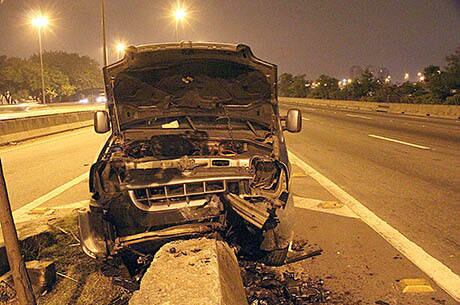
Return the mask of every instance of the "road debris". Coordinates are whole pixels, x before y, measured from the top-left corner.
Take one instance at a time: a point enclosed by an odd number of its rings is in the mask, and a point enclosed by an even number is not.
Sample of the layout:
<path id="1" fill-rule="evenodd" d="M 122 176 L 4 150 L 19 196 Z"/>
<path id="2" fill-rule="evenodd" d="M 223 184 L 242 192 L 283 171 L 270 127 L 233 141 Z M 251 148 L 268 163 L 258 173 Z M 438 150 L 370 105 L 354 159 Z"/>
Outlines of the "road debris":
<path id="1" fill-rule="evenodd" d="M 323 251 L 322 249 L 317 249 L 319 250 L 312 251 L 308 253 L 294 256 L 292 257 L 288 257 L 286 261 L 286 264 L 290 264 L 293 263 L 306 259 L 321 255 Z"/>
<path id="2" fill-rule="evenodd" d="M 295 305 L 322 304 L 329 300 L 330 292 L 323 287 L 324 283 L 321 279 L 313 279 L 304 273 L 295 273 L 287 271 L 282 272 L 280 268 L 264 266 L 264 264 L 251 261 L 240 260 L 240 265 L 244 284 L 249 304 L 254 305 Z"/>
<path id="3" fill-rule="evenodd" d="M 16 296 L 16 293 L 14 287 L 9 283 L 5 280 L 1 280 L 0 283 L 0 304 L 6 303 L 11 300 Z"/>
<path id="4" fill-rule="evenodd" d="M 56 272 L 56 276 L 57 275 L 64 278 L 72 281 L 76 283 L 78 283 L 78 280 L 75 279 L 62 273 L 58 272 Z"/>

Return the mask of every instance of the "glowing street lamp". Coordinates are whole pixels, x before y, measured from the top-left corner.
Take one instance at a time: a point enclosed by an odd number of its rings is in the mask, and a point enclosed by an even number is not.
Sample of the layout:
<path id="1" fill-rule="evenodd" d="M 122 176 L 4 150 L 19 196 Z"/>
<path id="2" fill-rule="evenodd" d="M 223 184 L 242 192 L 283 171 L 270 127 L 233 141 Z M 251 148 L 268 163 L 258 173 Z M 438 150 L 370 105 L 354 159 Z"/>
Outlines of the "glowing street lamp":
<path id="1" fill-rule="evenodd" d="M 42 103 L 46 103 L 45 91 L 44 70 L 43 61 L 42 34 L 42 30 L 47 27 L 49 23 L 49 19 L 45 15 L 39 14 L 31 19 L 31 25 L 38 29 L 39 50 L 40 63 L 41 71 L 42 93 Z"/>
<path id="2" fill-rule="evenodd" d="M 182 22 L 186 18 L 188 14 L 185 8 L 179 4 L 178 5 L 174 10 L 173 12 L 173 16 L 175 20 L 175 31 L 176 39 L 177 43 L 179 41 L 178 26 L 179 22 Z"/>
<path id="3" fill-rule="evenodd" d="M 126 45 L 124 42 L 118 42 L 116 45 L 117 59 L 120 59 L 124 53 L 126 49 L 127 46 Z"/>

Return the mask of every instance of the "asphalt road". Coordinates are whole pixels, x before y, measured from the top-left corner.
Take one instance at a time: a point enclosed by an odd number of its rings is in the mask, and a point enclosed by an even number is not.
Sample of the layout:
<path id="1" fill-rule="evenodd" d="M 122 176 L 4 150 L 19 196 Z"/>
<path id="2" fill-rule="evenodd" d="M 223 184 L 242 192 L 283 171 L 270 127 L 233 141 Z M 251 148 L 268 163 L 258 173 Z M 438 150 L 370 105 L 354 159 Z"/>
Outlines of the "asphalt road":
<path id="1" fill-rule="evenodd" d="M 341 111 L 308 107 L 300 107 L 303 113 L 303 131 L 298 134 L 286 134 L 289 149 L 298 157 L 351 195 L 387 223 L 454 272 L 460 275 L 460 154 L 460 121 L 422 118 L 376 113 Z M 345 207 L 336 210 L 318 209 L 311 205 L 312 199 L 328 202 L 341 200 L 331 195 L 326 189 L 304 174 L 299 166 L 295 164 L 294 194 L 300 201 L 296 199 L 295 228 L 297 236 L 323 248 L 325 252 L 320 258 L 299 263 L 301 268 L 326 279 L 326 284 L 334 290 L 345 295 L 352 294 L 355 304 L 372 304 L 377 300 L 386 300 L 393 304 L 457 304 L 431 281 L 436 293 L 421 296 L 417 295 L 409 297 L 400 291 L 398 284 L 401 278 L 428 278 L 413 262 L 401 256 L 395 248 L 383 239 L 362 221 L 353 216 Z M 68 185 L 70 181 L 85 176 L 105 137 L 94 133 L 90 127 L 80 130 L 20 143 L 16 146 L 0 147 L 0 155 L 3 163 L 11 201 L 15 211 L 41 199 L 44 206 L 59 206 L 88 198 L 87 181 L 80 179 L 74 184 Z"/>
<path id="2" fill-rule="evenodd" d="M 91 128 L 84 128 L 84 129 L 63 133 L 53 136 L 38 139 L 18 144 L 0 148 L 0 155 L 4 169 L 4 173 L 8 188 L 10 200 L 13 210 L 17 209 L 48 193 L 69 181 L 87 172 L 103 142 L 105 136 L 96 134 Z"/>
<path id="3" fill-rule="evenodd" d="M 303 114 L 303 131 L 299 134 L 286 135 L 289 148 L 314 168 L 333 181 L 396 229 L 453 270 L 456 274 L 460 273 L 460 122 L 455 120 L 447 120 L 365 112 L 340 111 L 322 108 L 300 107 Z"/>

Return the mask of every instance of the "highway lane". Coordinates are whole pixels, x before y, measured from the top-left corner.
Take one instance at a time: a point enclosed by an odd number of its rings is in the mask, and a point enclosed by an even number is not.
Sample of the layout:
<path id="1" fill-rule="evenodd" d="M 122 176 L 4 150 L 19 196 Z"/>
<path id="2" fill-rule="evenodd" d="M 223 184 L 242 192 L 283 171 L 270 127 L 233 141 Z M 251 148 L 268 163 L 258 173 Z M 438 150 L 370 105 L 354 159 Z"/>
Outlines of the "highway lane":
<path id="1" fill-rule="evenodd" d="M 341 111 L 308 106 L 299 108 L 304 112 L 304 130 L 298 135 L 286 135 L 289 148 L 314 168 L 333 181 L 356 198 L 376 214 L 458 274 L 460 274 L 460 199 L 460 124 L 454 120 L 419 118 L 378 113 Z"/>
<path id="2" fill-rule="evenodd" d="M 66 183 L 70 180 L 87 172 L 106 136 L 95 134 L 92 128 L 84 128 L 76 131 L 61 133 L 61 134 L 25 142 L 0 148 L 0 155 L 3 165 L 13 211 Z"/>

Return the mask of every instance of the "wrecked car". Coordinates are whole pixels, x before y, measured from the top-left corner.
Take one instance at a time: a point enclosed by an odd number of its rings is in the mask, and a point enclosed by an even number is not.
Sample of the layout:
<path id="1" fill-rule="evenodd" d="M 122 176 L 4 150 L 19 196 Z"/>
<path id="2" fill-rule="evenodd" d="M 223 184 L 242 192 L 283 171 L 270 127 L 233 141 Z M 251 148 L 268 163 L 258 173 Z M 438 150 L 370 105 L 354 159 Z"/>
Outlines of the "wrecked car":
<path id="1" fill-rule="evenodd" d="M 258 252 L 259 257 L 268 264 L 279 265 L 285 260 L 291 232 L 287 229 L 289 221 L 283 221 L 289 196 L 289 183 L 290 169 L 283 131 L 298 132 L 302 129 L 300 110 L 290 109 L 285 117 L 280 116 L 277 98 L 277 67 L 255 57 L 247 45 L 184 42 L 180 43 L 145 45 L 128 48 L 123 59 L 103 69 L 107 98 L 107 111 L 96 111 L 94 121 L 95 132 L 101 133 L 112 131 L 90 171 L 89 187 L 92 194 L 89 207 L 78 214 L 82 248 L 91 257 L 107 259 L 121 257 L 125 261 L 138 263 L 168 241 L 209 235 L 230 240 L 242 251 L 250 253 Z"/>

